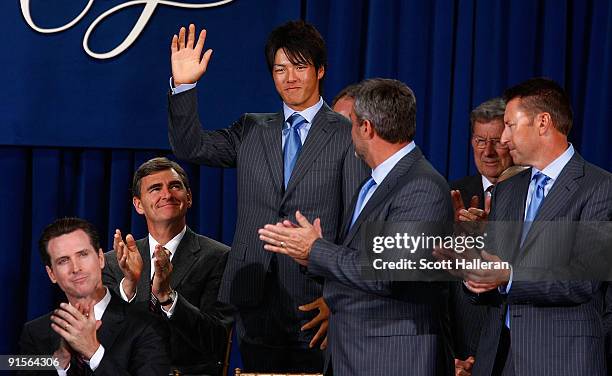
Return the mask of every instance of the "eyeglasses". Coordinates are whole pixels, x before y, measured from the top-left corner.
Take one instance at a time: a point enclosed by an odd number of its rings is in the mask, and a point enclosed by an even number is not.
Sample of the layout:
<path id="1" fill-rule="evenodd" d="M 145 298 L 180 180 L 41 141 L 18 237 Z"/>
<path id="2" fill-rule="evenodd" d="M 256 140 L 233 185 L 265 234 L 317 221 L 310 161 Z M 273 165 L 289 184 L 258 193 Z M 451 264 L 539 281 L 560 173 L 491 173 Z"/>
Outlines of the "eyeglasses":
<path id="1" fill-rule="evenodd" d="M 482 138 L 474 135 L 473 139 L 474 145 L 479 149 L 485 149 L 488 143 L 491 143 L 494 148 L 496 149 L 503 150 L 508 149 L 508 147 L 505 143 L 504 145 L 499 138 Z"/>

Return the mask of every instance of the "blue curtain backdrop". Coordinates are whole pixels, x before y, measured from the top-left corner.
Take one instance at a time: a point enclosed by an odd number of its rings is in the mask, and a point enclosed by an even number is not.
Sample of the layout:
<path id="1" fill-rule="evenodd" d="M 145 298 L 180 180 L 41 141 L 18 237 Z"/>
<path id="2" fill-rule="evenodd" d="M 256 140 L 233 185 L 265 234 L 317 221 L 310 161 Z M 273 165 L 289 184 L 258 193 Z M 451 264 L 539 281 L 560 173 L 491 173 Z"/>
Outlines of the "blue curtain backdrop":
<path id="1" fill-rule="evenodd" d="M 345 85 L 370 77 L 396 78 L 408 84 L 416 92 L 418 108 L 416 142 L 436 168 L 450 180 L 475 172 L 469 146 L 469 111 L 484 100 L 501 94 L 506 87 L 534 76 L 548 76 L 563 85 L 570 94 L 574 111 L 574 127 L 569 137 L 579 152 L 588 160 L 609 171 L 612 167 L 611 131 L 607 122 L 612 116 L 612 0 L 575 1 L 569 0 L 458 1 L 392 0 L 295 0 L 269 12 L 279 22 L 300 17 L 316 25 L 326 39 L 329 52 L 329 66 L 326 73 L 325 98 L 329 101 Z M 50 283 L 38 256 L 36 242 L 43 227 L 59 216 L 79 216 L 92 221 L 100 230 L 103 244 L 109 248 L 115 227 L 139 237 L 146 235 L 145 223 L 132 208 L 129 190 L 132 173 L 139 164 L 154 156 L 170 154 L 169 150 L 151 150 L 3 145 L 0 149 L 0 170 L 5 176 L 0 187 L 0 225 L 3 261 L 0 265 L 0 280 L 3 293 L 0 302 L 0 354 L 16 353 L 18 337 L 23 323 L 54 308 L 60 295 Z M 236 213 L 235 171 L 184 165 L 191 179 L 196 204 L 189 214 L 188 224 L 196 231 L 231 245 Z M 204 120 L 217 103 L 230 103 L 243 82 L 232 82 L 233 72 L 220 70 L 226 87 L 207 97 L 200 91 L 200 107 Z M 260 110 L 256 108 L 234 108 L 231 114 L 214 114 L 228 125 L 240 112 Z M 240 44 L 254 44 L 263 48 L 264 40 L 241 40 Z M 44 104 L 30 105 L 29 111 L 46 111 Z M 160 75 L 148 79 L 166 83 L 169 76 Z M 15 115 L 6 107 L 1 116 L 6 119 Z M 10 51 L 6 48 L 0 54 L 0 62 L 5 61 Z M 245 58 L 263 63 L 262 54 Z M 165 89 L 158 92 L 161 104 L 165 99 Z M 249 28 L 244 24 L 235 24 L 235 28 Z M 167 38 L 158 42 L 166 48 Z M 125 107 L 127 117 L 133 109 Z M 12 89 L 4 86 L 5 94 Z M 270 94 L 274 96 L 269 79 Z"/>

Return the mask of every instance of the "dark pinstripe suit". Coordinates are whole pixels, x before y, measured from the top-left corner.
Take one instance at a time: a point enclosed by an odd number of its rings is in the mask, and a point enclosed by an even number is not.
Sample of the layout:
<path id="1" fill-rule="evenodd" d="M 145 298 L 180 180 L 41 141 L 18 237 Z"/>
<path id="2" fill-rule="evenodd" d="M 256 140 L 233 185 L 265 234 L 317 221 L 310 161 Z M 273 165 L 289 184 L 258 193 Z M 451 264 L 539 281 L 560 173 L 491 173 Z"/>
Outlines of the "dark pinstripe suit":
<path id="1" fill-rule="evenodd" d="M 286 190 L 283 183 L 282 128 L 284 118 L 282 113 L 258 114 L 245 114 L 229 128 L 212 131 L 203 130 L 198 119 L 196 91 L 190 90 L 169 97 L 169 140 L 175 154 L 181 159 L 210 166 L 237 168 L 237 224 L 232 247 L 219 292 L 220 300 L 237 305 L 240 315 L 237 328 L 240 338 L 251 343 L 277 346 L 306 348 L 314 332 L 300 332 L 300 327 L 313 317 L 313 312 L 300 312 L 296 307 L 311 302 L 322 295 L 322 285 L 306 276 L 295 262 L 287 257 L 266 252 L 257 234 L 257 229 L 286 217 L 294 220 L 295 211 L 299 209 L 308 218 L 320 217 L 325 226 L 324 237 L 332 242 L 336 240 L 340 222 L 354 192 L 367 173 L 365 165 L 354 156 L 350 134 L 351 124 L 324 104 L 314 118 Z"/>
<path id="2" fill-rule="evenodd" d="M 515 274 L 510 293 L 506 296 L 494 291 L 478 296 L 481 301 L 488 302 L 490 306 L 479 344 L 473 375 L 491 375 L 497 348 L 503 326 L 506 309 L 509 302 L 511 319 L 510 332 L 513 367 L 517 375 L 605 375 L 604 341 L 601 315 L 603 290 L 601 282 L 581 281 L 525 281 Z M 505 234 L 495 235 L 495 242 L 499 249 L 506 247 L 514 250 L 514 268 L 530 267 L 550 240 L 534 229 L 538 221 L 608 221 L 612 219 L 612 175 L 586 162 L 576 153 L 563 169 L 542 204 L 523 246 L 519 250 L 520 228 L 511 236 Z M 525 203 L 532 172 L 529 169 L 497 185 L 494 193 L 490 220 L 523 222 Z M 572 257 L 580 257 L 574 253 Z"/>
<path id="3" fill-rule="evenodd" d="M 480 335 L 480 331 L 483 322 L 486 316 L 486 306 L 472 304 L 463 292 L 463 284 L 460 282 L 454 282 L 451 287 L 449 299 L 449 312 L 455 352 L 456 357 L 463 360 L 470 356 L 475 355 Z M 479 208 L 484 208 L 484 192 L 482 182 L 482 177 L 479 173 L 450 183 L 451 190 L 460 190 L 461 195 L 464 205 L 469 205 L 470 201 L 473 196 L 479 196 Z"/>
<path id="4" fill-rule="evenodd" d="M 315 242 L 310 254 L 308 271 L 325 278 L 324 296 L 331 310 L 329 337 L 329 348 L 334 375 L 451 375 L 450 355 L 442 317 L 445 311 L 446 284 L 369 281 L 363 279 L 361 275 L 359 249 L 363 247 L 362 237 L 366 222 L 379 221 L 397 222 L 408 221 L 434 221 L 449 222 L 453 219 L 448 185 L 416 148 L 400 160 L 379 186 L 365 206 L 351 229 L 338 246 L 322 239 Z M 352 211 L 346 218 L 345 230 L 352 217 Z"/>

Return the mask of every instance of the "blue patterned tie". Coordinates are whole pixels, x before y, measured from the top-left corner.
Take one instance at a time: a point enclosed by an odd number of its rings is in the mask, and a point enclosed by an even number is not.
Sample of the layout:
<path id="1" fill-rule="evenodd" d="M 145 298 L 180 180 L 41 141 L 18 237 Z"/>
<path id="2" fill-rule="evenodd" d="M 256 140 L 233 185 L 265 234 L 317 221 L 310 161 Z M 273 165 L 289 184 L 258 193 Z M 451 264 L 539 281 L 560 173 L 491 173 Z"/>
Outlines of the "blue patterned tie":
<path id="1" fill-rule="evenodd" d="M 521 246 L 523 245 L 532 224 L 537 215 L 538 211 L 545 196 L 544 193 L 545 187 L 550 179 L 551 178 L 540 172 L 538 172 L 533 176 L 532 180 L 535 180 L 535 187 L 532 194 L 529 206 L 526 213 L 525 220 L 523 224 L 521 239 Z M 508 328 L 510 328 L 510 306 L 508 304 L 505 319 L 505 323 Z"/>
<path id="2" fill-rule="evenodd" d="M 286 126 L 283 130 L 283 134 L 286 138 L 284 148 L 284 182 L 285 188 L 287 188 L 292 172 L 299 155 L 302 145 L 299 133 L 299 129 L 308 121 L 299 114 L 294 112 L 287 120 L 288 127 Z"/>
<path id="3" fill-rule="evenodd" d="M 372 188 L 376 186 L 375 180 L 371 177 L 370 177 L 361 188 L 355 207 L 349 229 L 352 227 L 359 216 L 364 207 L 366 203 L 365 200 L 368 194 Z"/>

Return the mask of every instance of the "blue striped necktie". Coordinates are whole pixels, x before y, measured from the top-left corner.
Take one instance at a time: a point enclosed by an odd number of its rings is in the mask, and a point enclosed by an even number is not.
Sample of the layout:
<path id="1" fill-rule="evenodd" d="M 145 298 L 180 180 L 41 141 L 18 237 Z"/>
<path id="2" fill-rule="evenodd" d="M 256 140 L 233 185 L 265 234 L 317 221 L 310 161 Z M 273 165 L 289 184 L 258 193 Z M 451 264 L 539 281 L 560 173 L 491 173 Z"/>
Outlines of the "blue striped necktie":
<path id="1" fill-rule="evenodd" d="M 284 155 L 284 186 L 287 188 L 292 172 L 292 171 L 299 156 L 302 146 L 299 130 L 307 121 L 299 113 L 293 113 L 287 120 L 288 127 L 286 126 L 283 130 L 283 135 L 285 136 Z"/>

